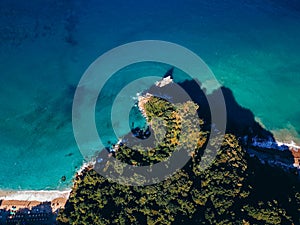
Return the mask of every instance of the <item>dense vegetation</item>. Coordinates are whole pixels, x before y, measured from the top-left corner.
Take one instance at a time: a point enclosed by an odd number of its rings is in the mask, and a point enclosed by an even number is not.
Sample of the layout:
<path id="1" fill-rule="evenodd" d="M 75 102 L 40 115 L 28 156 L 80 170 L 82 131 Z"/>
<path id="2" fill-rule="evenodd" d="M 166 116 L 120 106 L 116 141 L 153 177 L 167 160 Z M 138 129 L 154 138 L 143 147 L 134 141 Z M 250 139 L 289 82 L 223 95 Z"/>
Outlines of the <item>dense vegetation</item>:
<path id="1" fill-rule="evenodd" d="M 199 108 L 194 102 L 186 102 L 175 106 L 157 97 L 151 97 L 145 105 L 148 120 L 155 138 L 162 141 L 146 151 L 139 144 L 134 151 L 125 144 L 120 146 L 114 157 L 132 165 L 149 165 L 163 160 L 180 147 L 196 141 L 196 149 L 187 153 L 192 156 L 186 165 L 172 176 L 162 182 L 148 186 L 131 186 L 118 184 L 101 176 L 94 170 L 88 170 L 81 176 L 77 177 L 72 193 L 64 211 L 60 212 L 58 220 L 61 224 L 300 224 L 300 186 L 296 176 L 284 172 L 280 169 L 274 168 L 267 165 L 261 165 L 257 159 L 249 157 L 234 135 L 228 134 L 224 137 L 216 138 L 213 143 L 222 142 L 222 146 L 211 166 L 205 170 L 201 170 L 199 163 L 206 144 L 209 133 L 197 128 L 203 126 L 203 121 L 195 120 L 192 114 Z M 106 165 L 105 170 L 117 170 L 117 174 L 122 174 L 123 170 L 119 170 L 112 165 Z M 180 135 L 180 131 L 185 127 L 189 128 L 190 136 Z M 161 120 L 155 120 L 158 116 Z M 166 133 L 160 133 L 162 129 Z"/>

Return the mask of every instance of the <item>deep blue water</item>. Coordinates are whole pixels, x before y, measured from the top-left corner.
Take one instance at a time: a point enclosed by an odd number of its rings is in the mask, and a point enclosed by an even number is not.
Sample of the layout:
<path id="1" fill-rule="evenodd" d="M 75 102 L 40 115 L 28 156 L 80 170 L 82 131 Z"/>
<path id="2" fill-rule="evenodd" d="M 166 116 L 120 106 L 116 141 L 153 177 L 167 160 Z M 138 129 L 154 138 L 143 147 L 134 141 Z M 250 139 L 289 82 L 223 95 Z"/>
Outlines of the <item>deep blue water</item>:
<path id="1" fill-rule="evenodd" d="M 1 0 L 0 5 L 0 110 L 0 189 L 62 189 L 69 185 L 74 172 L 82 163 L 82 157 L 77 147 L 72 133 L 71 112 L 73 89 L 86 69 L 97 57 L 114 47 L 128 42 L 147 39 L 154 39 L 174 42 L 184 46 L 198 54 L 210 67 L 220 83 L 232 89 L 236 99 L 243 106 L 250 109 L 266 128 L 272 130 L 278 139 L 298 141 L 300 130 L 300 99 L 299 95 L 300 77 L 300 3 L 296 0 L 285 1 L 273 0 L 231 0 L 141 1 L 100 1 L 66 0 L 42 1 L 37 0 L 26 2 L 14 0 Z M 109 102 L 105 103 L 126 81 L 124 77 L 144 76 L 152 72 L 162 76 L 168 67 L 152 64 L 151 65 L 133 66 L 120 71 L 122 79 L 116 79 L 106 91 L 96 114 L 98 122 L 98 130 L 107 135 L 105 141 L 115 141 L 117 137 L 111 137 L 106 130 L 109 126 L 106 120 L 101 120 L 101 114 L 110 107 Z M 129 122 L 123 123 L 124 115 L 120 114 L 118 125 L 120 134 L 130 131 Z M 59 180 L 63 175 L 67 176 L 69 182 L 63 183 Z M 128 96 L 132 99 L 137 96 Z M 148 84 L 140 89 L 146 88 Z"/>

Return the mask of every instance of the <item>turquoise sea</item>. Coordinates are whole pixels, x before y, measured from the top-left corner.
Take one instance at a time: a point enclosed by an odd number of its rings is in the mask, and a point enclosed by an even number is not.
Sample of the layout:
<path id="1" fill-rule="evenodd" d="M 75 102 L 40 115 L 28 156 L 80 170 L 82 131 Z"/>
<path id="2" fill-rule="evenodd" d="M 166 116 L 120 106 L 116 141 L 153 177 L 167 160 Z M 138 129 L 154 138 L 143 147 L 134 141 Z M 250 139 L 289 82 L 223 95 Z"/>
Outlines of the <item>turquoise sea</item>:
<path id="1" fill-rule="evenodd" d="M 293 140 L 299 144 L 300 134 L 300 2 L 296 0 L 228 0 L 140 1 L 128 0 L 124 1 L 80 0 L 34 0 L 30 1 L 10 0 L 1 0 L 0 5 L 0 93 L 0 189 L 36 190 L 45 189 L 63 189 L 70 186 L 73 174 L 82 165 L 83 159 L 78 149 L 73 135 L 71 119 L 72 101 L 74 90 L 80 78 L 89 65 L 99 56 L 114 47 L 133 41 L 150 39 L 170 41 L 185 46 L 199 55 L 209 66 L 221 84 L 231 89 L 238 103 L 252 111 L 258 120 L 268 129 L 273 131 L 278 140 Z M 103 93 L 101 105 L 97 105 L 96 119 L 99 131 L 104 135 L 103 140 L 108 143 L 116 141 L 116 137 L 111 137 L 107 131 L 110 127 L 107 121 L 99 119 L 103 113 L 110 108 L 110 98 L 127 82 L 125 78 L 136 78 L 148 75 L 163 75 L 169 67 L 161 64 L 146 63 L 131 66 L 120 71 L 121 76 L 116 76 Z M 130 131 L 130 124 L 123 122 L 124 116 L 121 111 L 115 125 L 121 134 Z M 142 90 L 151 84 L 146 83 L 138 87 Z M 62 175 L 67 177 L 67 182 L 61 182 Z"/>

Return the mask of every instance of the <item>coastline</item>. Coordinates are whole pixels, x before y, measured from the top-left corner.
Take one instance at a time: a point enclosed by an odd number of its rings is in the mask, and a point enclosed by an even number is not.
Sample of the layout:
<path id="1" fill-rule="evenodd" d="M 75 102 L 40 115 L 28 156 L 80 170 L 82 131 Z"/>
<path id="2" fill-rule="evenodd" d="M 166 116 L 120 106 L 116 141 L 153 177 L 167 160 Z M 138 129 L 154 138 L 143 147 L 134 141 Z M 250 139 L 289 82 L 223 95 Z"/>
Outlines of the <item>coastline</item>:
<path id="1" fill-rule="evenodd" d="M 0 202 L 4 200 L 7 201 L 7 200 L 22 201 L 27 201 L 50 202 L 56 199 L 62 198 L 67 200 L 69 197 L 72 190 L 72 186 L 63 190 L 0 190 Z M 84 170 L 94 164 L 94 160 L 90 162 L 84 162 L 81 167 L 77 170 L 73 176 L 73 179 L 77 176 L 81 174 Z M 73 186 L 73 181 L 72 184 Z"/>
<path id="2" fill-rule="evenodd" d="M 78 179 L 78 176 L 82 175 L 84 171 L 89 170 L 95 163 L 93 159 L 91 162 L 83 162 L 81 167 L 74 173 L 73 178 L 72 186 L 63 190 L 0 190 L 0 224 L 13 222 L 11 223 L 19 222 L 30 222 L 30 224 L 41 224 L 41 220 L 45 222 L 42 224 L 55 224 L 56 218 L 60 210 L 64 209 L 67 202 L 72 192 L 74 185 L 74 180 Z"/>
<path id="3" fill-rule="evenodd" d="M 44 202 L 50 202 L 56 199 L 63 199 L 67 201 L 71 193 L 74 182 L 72 182 L 71 186 L 63 190 L 0 190 L 0 204 L 2 200 L 3 201 L 25 201 L 29 202 L 32 201 L 36 201 L 41 203 Z M 145 105 L 149 99 L 154 95 L 150 93 L 146 93 L 143 95 L 138 96 L 138 107 L 144 117 L 147 119 L 147 117 L 145 109 Z M 300 149 L 300 146 L 294 142 L 290 140 L 290 142 L 286 141 L 278 141 L 275 137 L 275 142 L 279 148 L 280 147 L 287 146 L 291 152 L 294 148 L 297 153 Z M 83 171 L 89 168 L 93 167 L 97 160 L 92 158 L 90 162 L 83 162 L 80 168 L 75 172 L 73 176 L 73 181 L 76 177 L 81 175 Z M 161 88 L 173 82 L 172 78 L 169 76 L 164 78 L 160 81 L 155 83 L 156 86 Z M 115 145 L 114 150 L 117 151 L 120 143 L 121 138 L 118 143 Z M 263 127 L 263 123 L 257 118 L 256 119 Z M 295 164 L 293 165 L 298 167 L 300 164 Z M 265 146 L 258 146 L 263 148 Z"/>
<path id="4" fill-rule="evenodd" d="M 138 107 L 144 117 L 147 119 L 146 111 L 144 107 L 144 106 L 153 95 L 149 93 L 146 93 L 145 96 L 138 96 Z"/>
<path id="5" fill-rule="evenodd" d="M 31 201 L 46 202 L 51 201 L 55 199 L 60 198 L 68 199 L 71 191 L 71 188 L 67 190 L 61 191 L 57 190 L 53 190 L 45 191 L 47 190 L 35 191 L 28 190 L 20 191 L 12 191 L 14 190 L 9 191 L 5 191 L 1 190 L 0 193 L 0 200 L 8 200 L 27 201 Z"/>

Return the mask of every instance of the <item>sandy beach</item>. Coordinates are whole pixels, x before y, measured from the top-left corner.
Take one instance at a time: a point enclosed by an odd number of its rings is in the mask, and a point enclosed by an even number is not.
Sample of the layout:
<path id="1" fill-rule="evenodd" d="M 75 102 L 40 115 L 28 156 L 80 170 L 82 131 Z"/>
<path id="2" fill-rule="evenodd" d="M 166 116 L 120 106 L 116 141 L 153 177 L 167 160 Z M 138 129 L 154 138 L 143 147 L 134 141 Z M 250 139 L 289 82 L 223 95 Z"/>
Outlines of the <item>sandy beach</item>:
<path id="1" fill-rule="evenodd" d="M 58 198 L 63 198 L 68 199 L 71 191 L 71 186 L 69 189 L 63 190 L 62 191 L 58 190 L 37 190 L 39 191 L 31 190 L 18 190 L 20 191 L 14 190 L 0 190 L 0 200 L 9 200 L 30 201 L 37 201 L 42 202 L 51 201 Z M 93 166 L 93 162 L 89 162 L 87 163 L 83 163 L 79 170 L 75 173 L 74 178 L 77 174 L 81 174 L 84 169 Z"/>
<path id="2" fill-rule="evenodd" d="M 38 202 L 52 201 L 53 199 L 60 198 L 68 198 L 70 193 L 71 189 L 70 190 L 60 191 L 0 191 L 0 200 L 11 200 L 30 201 L 40 201 Z"/>
<path id="3" fill-rule="evenodd" d="M 20 191 L 12 190 L 0 190 L 0 209 L 11 210 L 27 209 L 31 210 L 34 207 L 41 206 L 43 207 L 48 204 L 50 205 L 52 212 L 54 212 L 58 209 L 64 207 L 69 197 L 71 192 L 71 188 L 62 191 L 58 190 L 41 190 L 37 191 L 33 190 L 18 190 Z M 80 168 L 75 175 L 78 174 L 80 175 L 84 169 L 91 167 L 93 165 L 93 161 L 88 163 L 84 163 Z"/>
<path id="4" fill-rule="evenodd" d="M 54 212 L 58 209 L 64 207 L 69 197 L 70 193 L 71 190 L 68 190 L 64 191 L 0 191 L 0 209 L 11 210 L 14 208 L 14 210 L 24 209 L 26 208 L 30 210 L 34 207 L 43 205 L 46 202 L 51 202 L 50 204 L 52 211 L 53 212 Z"/>

